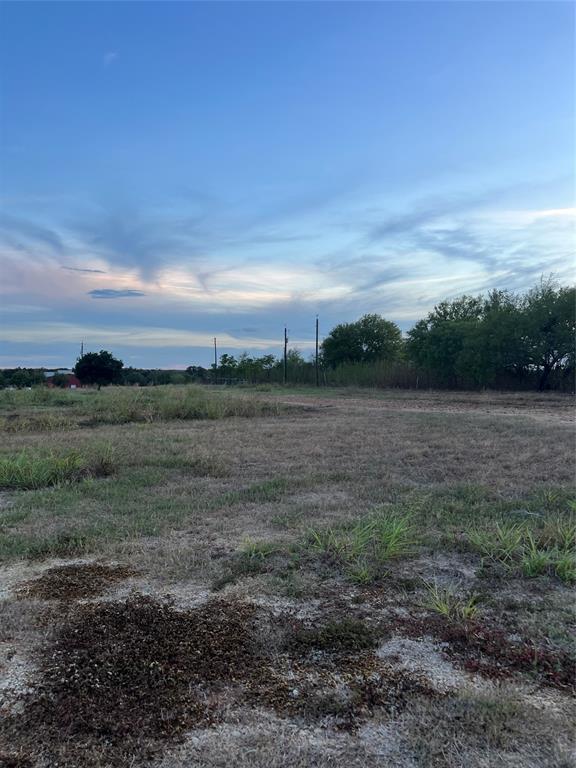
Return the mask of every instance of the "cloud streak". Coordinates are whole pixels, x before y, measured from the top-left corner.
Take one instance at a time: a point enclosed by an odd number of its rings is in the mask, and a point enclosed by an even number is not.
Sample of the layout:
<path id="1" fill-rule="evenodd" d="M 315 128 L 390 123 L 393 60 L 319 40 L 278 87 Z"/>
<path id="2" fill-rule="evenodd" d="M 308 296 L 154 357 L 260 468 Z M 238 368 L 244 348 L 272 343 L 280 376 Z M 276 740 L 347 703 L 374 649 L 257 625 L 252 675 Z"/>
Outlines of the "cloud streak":
<path id="1" fill-rule="evenodd" d="M 102 59 L 102 64 L 105 69 L 109 68 L 119 57 L 119 53 L 116 51 L 107 51 L 104 55 Z"/>
<path id="2" fill-rule="evenodd" d="M 73 272 L 81 273 L 94 274 L 106 274 L 106 270 L 87 268 L 81 268 L 62 265 L 62 269 Z"/>
<path id="3" fill-rule="evenodd" d="M 223 349 L 256 351 L 264 349 L 278 351 L 278 338 L 286 321 L 294 344 L 305 349 L 310 342 L 314 315 L 319 312 L 325 333 L 336 323 L 354 319 L 367 312 L 380 313 L 407 329 L 442 299 L 495 287 L 522 290 L 535 283 L 541 274 L 555 273 L 561 280 L 569 280 L 573 256 L 569 249 L 570 211 L 558 207 L 524 210 L 477 207 L 450 200 L 416 205 L 383 221 L 375 207 L 356 207 L 344 218 L 338 210 L 318 220 L 315 229 L 309 220 L 262 224 L 261 230 L 247 221 L 234 232 L 232 217 L 218 230 L 219 218 L 185 216 L 173 208 L 149 216 L 120 209 L 88 215 L 65 228 L 13 217 L 9 221 L 11 234 L 17 233 L 25 250 L 4 250 L 2 291 L 8 299 L 6 307 L 42 306 L 63 324 L 47 326 L 32 314 L 14 308 L 6 340 L 14 344 L 64 344 L 93 331 L 94 344 L 140 349 L 150 364 L 163 358 L 163 348 L 178 350 L 175 355 L 189 347 L 208 350 L 196 358 L 205 363 L 214 334 Z M 58 247 L 65 249 L 65 264 Z"/>
<path id="4" fill-rule="evenodd" d="M 64 243 L 59 234 L 55 230 L 27 219 L 13 216 L 6 213 L 0 213 L 0 239 L 6 245 L 19 251 L 27 252 L 39 246 L 46 248 L 51 252 L 63 255 L 66 250 Z"/>
<path id="5" fill-rule="evenodd" d="M 86 293 L 94 299 L 112 299 L 133 298 L 145 296 L 146 294 L 142 291 L 130 289 L 94 289 Z"/>

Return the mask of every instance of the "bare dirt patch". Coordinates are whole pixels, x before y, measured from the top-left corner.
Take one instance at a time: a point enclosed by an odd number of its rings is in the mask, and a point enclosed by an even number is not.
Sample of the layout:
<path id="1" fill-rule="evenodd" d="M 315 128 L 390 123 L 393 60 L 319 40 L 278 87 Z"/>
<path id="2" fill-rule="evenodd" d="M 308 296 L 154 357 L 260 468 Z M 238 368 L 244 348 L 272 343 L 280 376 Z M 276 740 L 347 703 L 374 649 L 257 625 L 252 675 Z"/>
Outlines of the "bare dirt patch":
<path id="1" fill-rule="evenodd" d="M 215 700 L 211 700 L 207 686 L 225 680 L 230 684 L 254 662 L 250 626 L 253 610 L 249 605 L 215 602 L 191 612 L 178 612 L 168 603 L 141 596 L 118 603 L 85 604 L 76 607 L 56 630 L 53 640 L 39 653 L 39 674 L 33 692 L 22 698 L 22 712 L 5 719 L 3 733 L 31 757 L 38 755 L 60 765 L 125 765 L 129 755 L 145 759 L 152 754 L 159 741 L 174 738 L 198 723 L 208 723 L 216 717 Z"/>
<path id="2" fill-rule="evenodd" d="M 37 674 L 30 690 L 23 693 L 0 729 L 0 736 L 14 744 L 22 758 L 37 758 L 63 766 L 125 766 L 129 757 L 145 762 L 165 745 L 179 740 L 192 728 L 218 724 L 233 704 L 269 708 L 283 715 L 327 723 L 336 729 L 352 730 L 378 710 L 396 714 L 414 696 L 438 696 L 424 675 L 415 675 L 383 663 L 369 647 L 375 643 L 371 634 L 358 622 L 345 621 L 313 631 L 287 614 L 280 618 L 243 601 L 213 600 L 188 611 L 177 611 L 171 603 L 135 595 L 124 602 L 87 603 L 71 607 L 51 639 L 37 654 Z"/>
<path id="3" fill-rule="evenodd" d="M 414 639 L 399 637 L 394 637 L 381 645 L 377 651 L 377 655 L 392 665 L 396 665 L 400 669 L 404 669 L 427 677 L 431 684 L 440 692 L 446 692 L 459 689 L 468 682 L 466 675 L 452 666 L 442 654 L 442 646 L 430 638 Z"/>
<path id="4" fill-rule="evenodd" d="M 530 675 L 541 683 L 566 691 L 574 691 L 576 683 L 576 660 L 572 654 L 557 648 L 549 648 L 524 638 L 511 639 L 506 631 L 501 628 L 482 624 L 476 621 L 460 623 L 448 621 L 436 614 L 425 618 L 398 618 L 398 626 L 407 636 L 419 638 L 432 635 L 438 640 L 445 644 L 445 652 L 449 659 L 470 673 L 476 673 L 493 680 L 505 678 L 515 673 L 522 673 Z"/>

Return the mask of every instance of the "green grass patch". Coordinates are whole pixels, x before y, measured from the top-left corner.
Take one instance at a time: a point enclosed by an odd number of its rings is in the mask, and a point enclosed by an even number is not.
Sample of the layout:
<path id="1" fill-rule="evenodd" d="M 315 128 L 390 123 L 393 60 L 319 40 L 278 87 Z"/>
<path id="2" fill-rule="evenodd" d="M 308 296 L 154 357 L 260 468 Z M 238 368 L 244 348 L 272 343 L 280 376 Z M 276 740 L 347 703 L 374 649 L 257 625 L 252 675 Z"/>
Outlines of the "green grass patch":
<path id="1" fill-rule="evenodd" d="M 454 592 L 447 588 L 442 588 L 436 583 L 424 583 L 428 593 L 424 606 L 443 616 L 449 620 L 463 622 L 474 620 L 477 616 L 478 612 L 478 595 L 472 595 L 465 597 L 460 597 Z"/>
<path id="2" fill-rule="evenodd" d="M 301 649 L 308 650 L 319 650 L 336 652 L 341 651 L 346 652 L 363 650 L 373 648 L 377 643 L 377 639 L 373 631 L 362 621 L 350 618 L 339 621 L 333 621 L 320 628 L 302 629 L 294 633 L 291 644 Z"/>
<path id="3" fill-rule="evenodd" d="M 110 448 L 94 452 L 91 456 L 84 456 L 74 450 L 62 453 L 33 453 L 25 450 L 14 456 L 0 457 L 0 490 L 17 490 L 36 489 L 64 484 L 78 481 L 87 477 L 99 477 L 111 474 L 114 466 L 113 458 Z"/>
<path id="4" fill-rule="evenodd" d="M 0 417 L 0 430 L 13 434 L 33 432 L 47 432 L 56 431 L 73 428 L 75 424 L 74 420 L 65 414 L 55 413 L 48 411 L 40 411 L 36 413 L 15 413 Z"/>
<path id="5" fill-rule="evenodd" d="M 180 420 L 215 420 L 234 417 L 247 418 L 270 415 L 276 415 L 284 408 L 272 402 L 260 400 L 249 395 L 207 391 L 201 387 L 192 385 L 184 387 L 169 387 L 149 389 L 127 389 L 103 390 L 90 402 L 85 410 L 85 425 L 112 424 L 121 424 L 143 422 L 147 423 Z"/>
<path id="6" fill-rule="evenodd" d="M 503 521 L 489 527 L 470 529 L 467 533 L 467 540 L 472 548 L 481 554 L 484 563 L 489 562 L 495 563 L 509 571 L 517 573 L 529 578 L 544 575 L 554 575 L 564 582 L 569 584 L 576 582 L 576 523 L 572 517 L 566 518 L 557 516 L 545 519 L 517 522 Z"/>
<path id="7" fill-rule="evenodd" d="M 166 386 L 141 388 L 111 387 L 98 392 L 89 390 L 57 391 L 41 387 L 22 391 L 0 390 L 0 411 L 5 411 L 0 417 L 0 430 L 12 433 L 41 432 L 92 426 L 166 422 L 171 421 L 210 420 L 274 416 L 295 408 L 272 401 L 259 398 L 248 392 L 213 391 L 198 385 Z"/>
<path id="8" fill-rule="evenodd" d="M 361 518 L 353 523 L 338 527 L 310 530 L 304 547 L 309 552 L 329 557 L 339 564 L 351 580 L 360 583 L 370 583 L 384 574 L 386 564 L 392 559 L 413 554 L 417 540 L 416 530 L 409 516 L 391 512 L 380 511 Z"/>

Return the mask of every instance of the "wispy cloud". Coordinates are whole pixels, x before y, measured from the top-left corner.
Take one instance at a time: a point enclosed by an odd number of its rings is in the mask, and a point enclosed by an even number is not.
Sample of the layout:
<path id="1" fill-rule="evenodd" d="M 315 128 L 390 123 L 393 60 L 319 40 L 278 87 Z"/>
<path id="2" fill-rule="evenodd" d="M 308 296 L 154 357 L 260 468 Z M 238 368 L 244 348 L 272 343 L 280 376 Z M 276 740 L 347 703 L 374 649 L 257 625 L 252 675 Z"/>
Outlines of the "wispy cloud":
<path id="1" fill-rule="evenodd" d="M 110 67 L 119 57 L 119 53 L 116 51 L 107 51 L 104 55 L 102 59 L 103 67 L 106 68 Z"/>
<path id="2" fill-rule="evenodd" d="M 82 273 L 101 274 L 106 274 L 106 270 L 87 268 L 81 268 L 62 265 L 62 269 L 74 272 Z"/>
<path id="3" fill-rule="evenodd" d="M 51 251 L 63 255 L 66 249 L 63 240 L 55 229 L 24 218 L 16 217 L 2 212 L 0 216 L 0 240 L 7 246 L 19 251 L 28 252 L 32 249 L 39 246 L 46 247 Z"/>
<path id="4" fill-rule="evenodd" d="M 88 292 L 88 295 L 95 299 L 116 299 L 140 297 L 147 295 L 143 292 L 138 290 L 124 289 L 119 290 L 113 289 L 95 289 Z"/>
<path id="5" fill-rule="evenodd" d="M 183 347 L 188 346 L 209 347 L 213 345 L 214 332 L 208 331 L 189 331 L 180 329 L 142 326 L 127 326 L 111 328 L 105 326 L 79 325 L 75 323 L 60 322 L 2 328 L 0 335 L 1 340 L 15 343 L 46 342 L 54 343 L 73 341 L 82 338 L 92 343 L 106 343 L 137 347 Z M 222 348 L 242 350 L 247 349 L 265 350 L 278 346 L 278 339 L 250 337 L 238 338 L 226 332 L 219 332 L 218 341 Z M 293 338 L 293 343 L 304 348 L 311 348 L 315 342 L 311 340 L 300 340 Z"/>
<path id="6" fill-rule="evenodd" d="M 72 224 L 73 229 L 88 250 L 115 266 L 137 268 L 143 276 L 152 277 L 158 269 L 171 262 L 182 258 L 185 252 L 189 260 L 194 254 L 193 236 L 194 232 L 192 223 L 186 235 L 179 230 L 180 222 L 174 222 L 174 217 L 161 217 L 151 212 L 136 211 L 133 207 L 118 207 L 86 215 Z"/>
<path id="7" fill-rule="evenodd" d="M 86 335 L 77 325 L 78 319 L 92 331 L 95 344 L 115 344 L 120 348 L 147 347 L 148 360 L 164 360 L 164 348 L 178 350 L 185 360 L 191 346 L 208 350 L 216 334 L 222 349 L 277 350 L 284 322 L 289 323 L 291 342 L 304 348 L 311 338 L 314 315 L 319 312 L 324 332 L 338 322 L 354 319 L 367 312 L 379 312 L 407 329 L 442 299 L 497 287 L 522 290 L 535 283 L 541 274 L 555 273 L 563 282 L 571 280 L 570 211 L 561 207 L 561 200 L 528 210 L 499 201 L 489 207 L 485 201 L 450 198 L 407 203 L 383 218 L 384 205 L 354 205 L 344 214 L 338 209 L 321 218 L 257 223 L 216 212 L 187 217 L 181 208 L 168 206 L 150 211 L 136 207 L 87 208 L 59 227 L 48 219 L 8 219 L 9 233 L 21 243 L 23 250 L 4 248 L 1 291 L 13 306 L 42 305 L 65 325 L 44 325 L 37 313 L 15 310 L 5 318 L 13 326 L 6 340 L 16 344 L 64 344 Z M 301 237 L 299 233 L 313 232 L 315 238 Z"/>

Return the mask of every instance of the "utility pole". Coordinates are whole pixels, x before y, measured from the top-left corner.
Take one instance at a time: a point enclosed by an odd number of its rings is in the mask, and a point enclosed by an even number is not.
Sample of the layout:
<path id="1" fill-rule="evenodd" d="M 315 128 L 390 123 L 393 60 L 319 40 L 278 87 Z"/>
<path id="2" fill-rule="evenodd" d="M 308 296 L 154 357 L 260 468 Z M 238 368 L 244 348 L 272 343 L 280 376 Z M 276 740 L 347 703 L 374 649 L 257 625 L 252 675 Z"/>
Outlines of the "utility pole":
<path id="1" fill-rule="evenodd" d="M 81 344 L 80 357 L 82 358 L 84 354 L 84 343 L 82 340 Z"/>
<path id="2" fill-rule="evenodd" d="M 319 322 L 318 315 L 316 315 L 315 330 L 315 373 L 316 387 L 319 387 Z"/>
<path id="3" fill-rule="evenodd" d="M 288 342 L 287 329 L 285 326 L 284 331 L 284 347 L 283 370 L 283 384 L 286 385 L 287 381 L 287 348 Z"/>
<path id="4" fill-rule="evenodd" d="M 214 383 L 217 383 L 217 339 L 218 338 L 214 337 Z"/>

